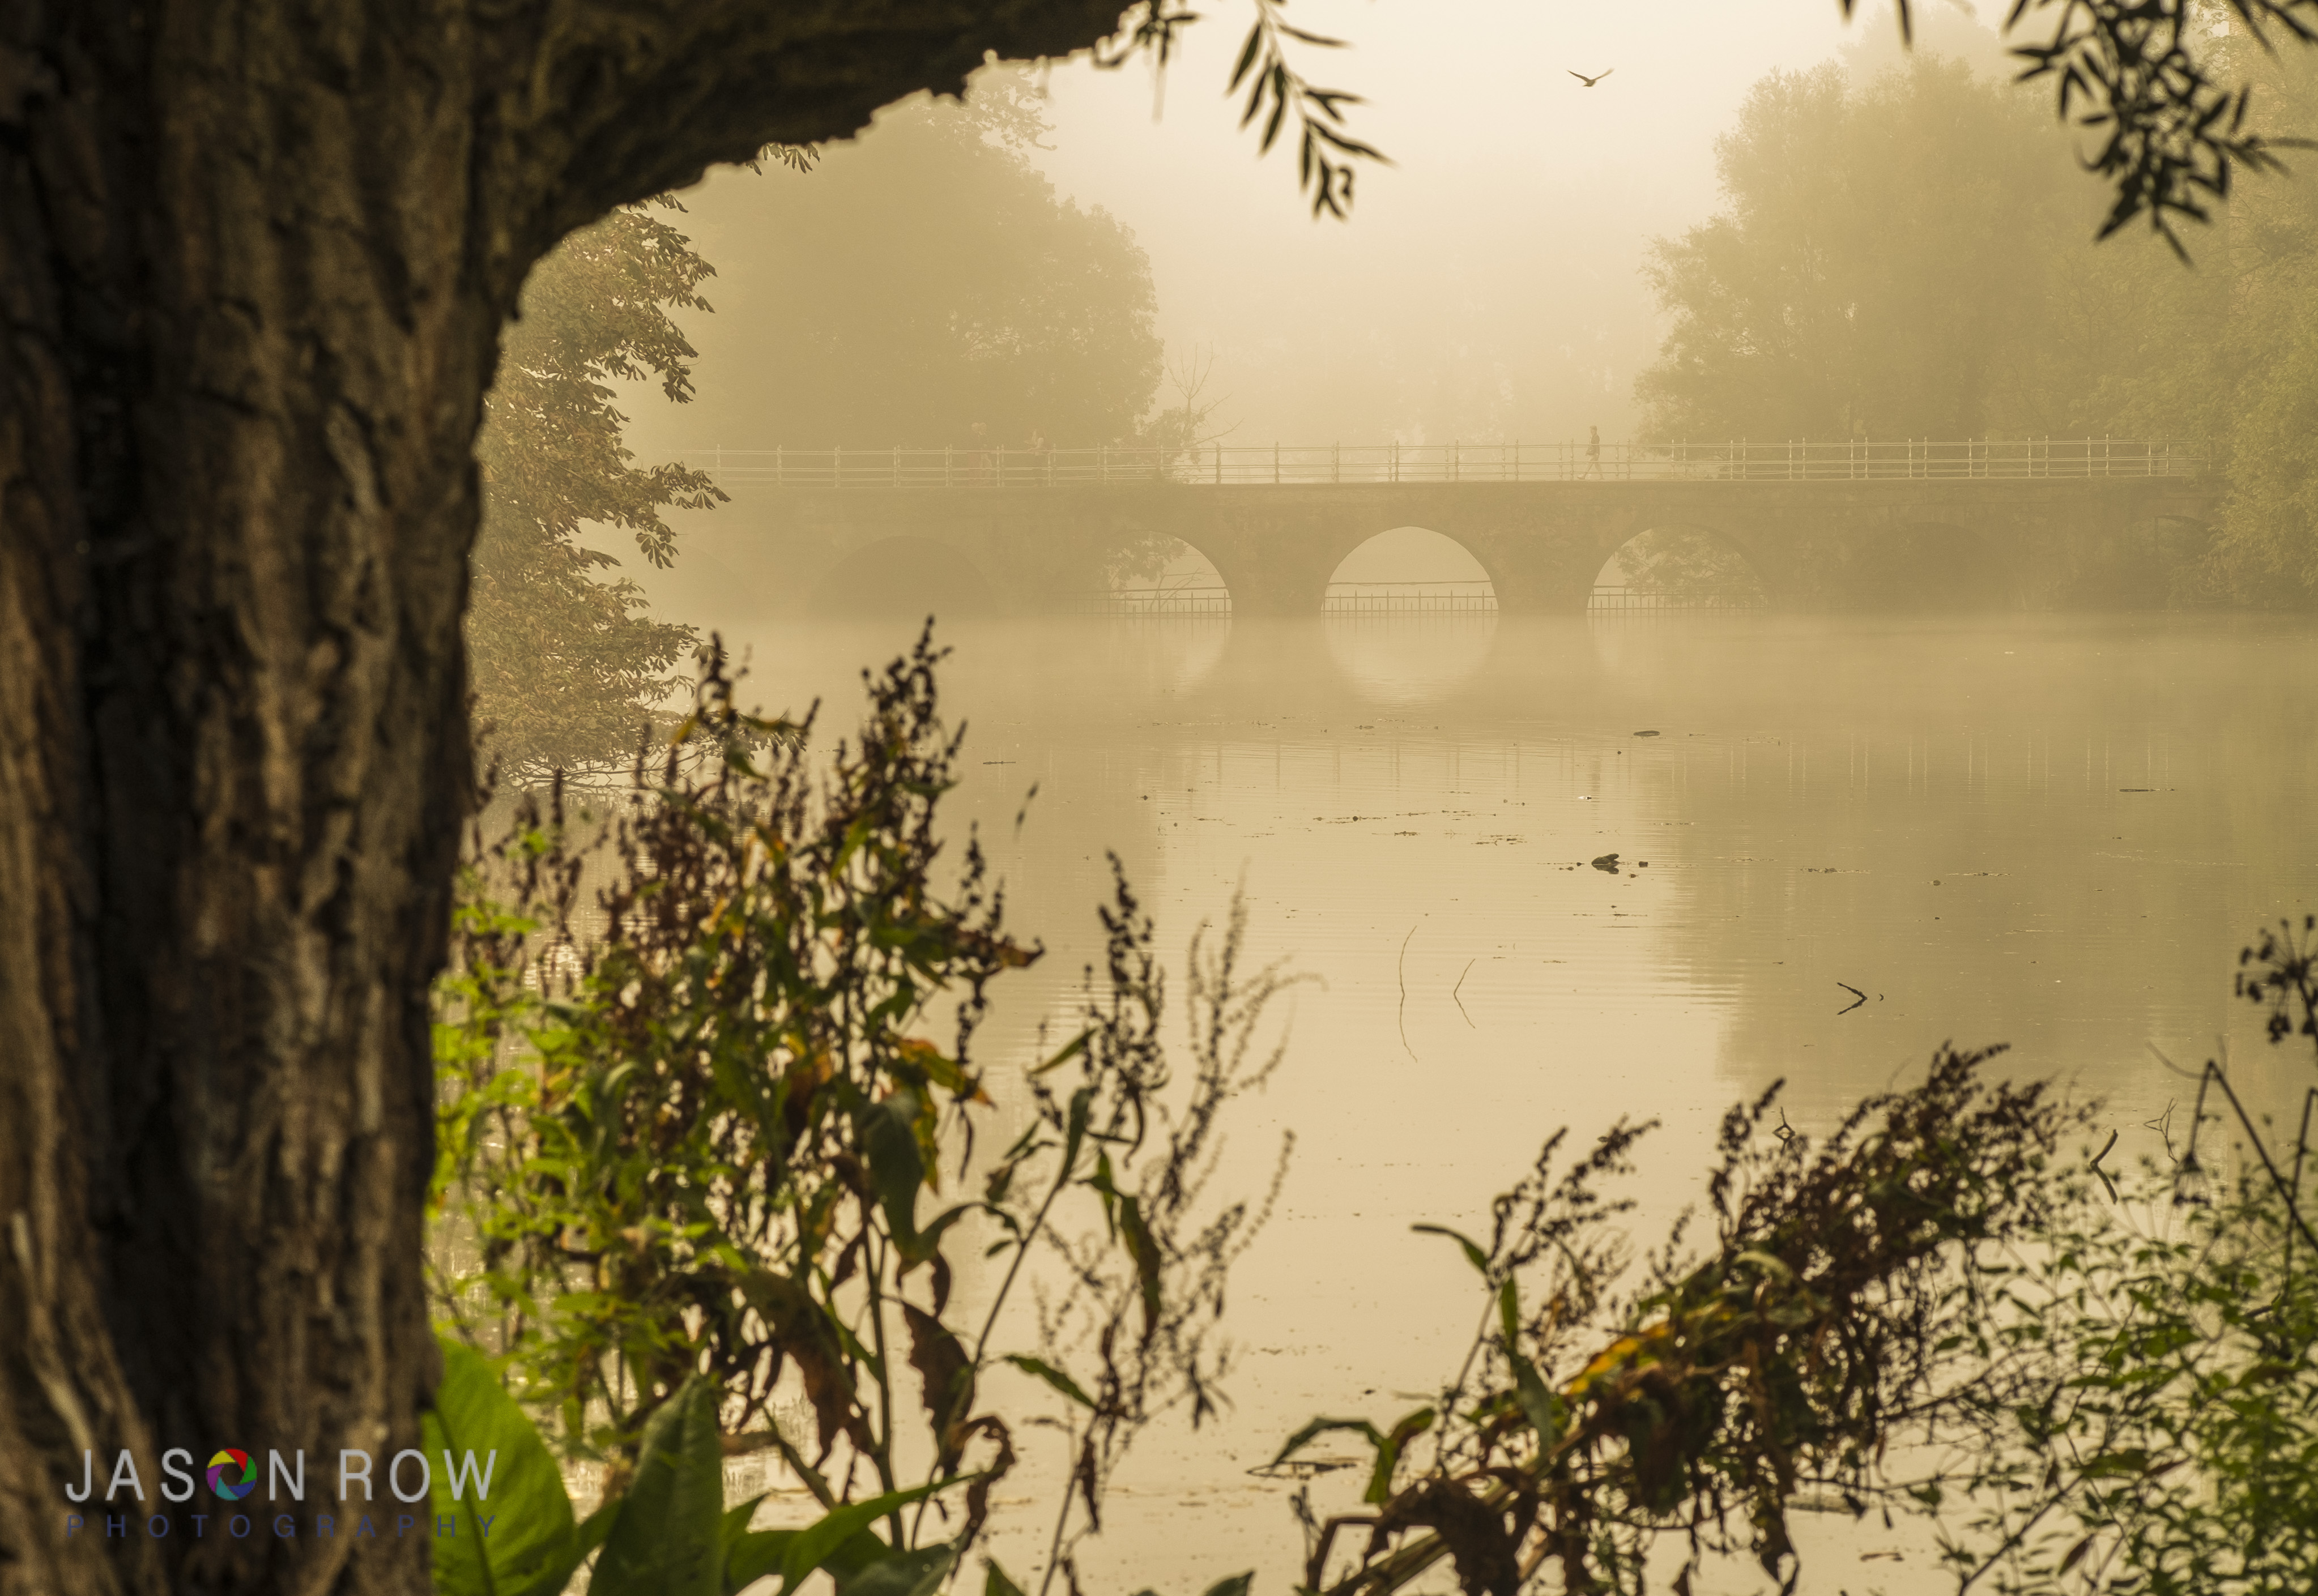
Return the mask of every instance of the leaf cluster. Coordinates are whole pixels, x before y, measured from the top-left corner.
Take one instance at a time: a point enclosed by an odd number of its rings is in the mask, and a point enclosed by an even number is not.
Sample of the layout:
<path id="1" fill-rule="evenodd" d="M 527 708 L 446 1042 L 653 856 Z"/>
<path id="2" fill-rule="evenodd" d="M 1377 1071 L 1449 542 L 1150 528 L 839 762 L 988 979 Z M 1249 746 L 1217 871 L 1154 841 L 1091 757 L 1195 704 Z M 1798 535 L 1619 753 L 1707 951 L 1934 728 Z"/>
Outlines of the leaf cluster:
<path id="1" fill-rule="evenodd" d="M 1664 1535 L 1683 1537 L 1688 1555 L 1675 1588 L 1685 1596 L 1705 1557 L 1744 1551 L 1790 1591 L 1801 1571 L 1786 1518 L 1805 1490 L 1834 1493 L 1856 1513 L 1909 1487 L 1883 1472 L 1887 1446 L 1969 1412 L 1999 1376 L 1978 1346 L 1990 1249 L 2045 1220 L 2047 1161 L 2070 1117 L 2038 1088 L 1985 1082 L 1982 1054 L 1942 1050 L 1920 1087 L 1867 1098 L 1822 1143 L 1770 1123 L 1778 1088 L 1725 1116 L 1708 1197 L 1715 1240 L 1703 1253 L 1685 1253 L 1680 1224 L 1630 1295 L 1611 1295 L 1622 1255 L 1604 1223 L 1622 1208 L 1600 1196 L 1599 1182 L 1629 1172 L 1629 1150 L 1648 1127 L 1620 1124 L 1558 1179 L 1549 1173 L 1563 1138 L 1550 1143 L 1530 1179 L 1498 1201 L 1489 1244 L 1450 1233 L 1482 1278 L 1488 1305 L 1463 1368 L 1434 1403 L 1387 1428 L 1363 1427 L 1376 1458 L 1365 1499 L 1374 1511 L 1313 1524 L 1306 1589 L 1368 1596 L 1401 1588 L 1445 1558 L 1466 1592 L 1508 1596 L 1549 1568 L 1567 1592 L 1640 1592 L 1648 1550 Z M 1348 1567 L 1337 1563 L 1336 1535 L 1357 1526 L 1369 1535 Z M 1430 1458 L 1401 1477 L 1412 1438 L 1433 1435 Z M 1323 1430 L 1350 1422 L 1326 1420 L 1292 1438 L 1283 1459 Z"/>
<path id="2" fill-rule="evenodd" d="M 2227 201 L 2239 169 L 2258 173 L 2283 171 L 2278 150 L 2310 147 L 2306 139 L 2264 135 L 2247 127 L 2252 88 L 2244 83 L 2230 84 L 2215 69 L 2214 11 L 2197 0 L 2011 0 L 2002 27 L 2009 36 L 2033 18 L 2049 22 L 2049 33 L 2011 51 L 2023 63 L 2020 82 L 2051 81 L 2061 121 L 2096 134 L 2099 147 L 2084 162 L 2113 192 L 2099 236 L 2105 238 L 2142 217 L 2186 261 L 2175 222 L 2210 220 L 2209 203 Z M 2318 41 L 2318 4 L 2312 0 L 2226 0 L 2226 12 L 2267 49 L 2276 34 L 2305 46 Z M 1912 38 L 1912 0 L 1894 0 L 1902 38 Z M 1852 17 L 1858 0 L 1839 0 L 1846 19 Z"/>
<path id="3" fill-rule="evenodd" d="M 2049 36 L 2013 51 L 2025 64 L 2021 81 L 2052 80 L 2061 120 L 2095 133 L 2100 145 L 2086 164 L 2115 191 L 2099 237 L 2106 238 L 2142 217 L 2186 261 L 2175 221 L 2211 220 L 2208 203 L 2228 200 L 2237 171 L 2283 172 L 2278 149 L 2311 147 L 2306 139 L 2268 137 L 2247 127 L 2252 87 L 2219 81 L 2211 66 L 2209 16 L 2197 0 L 2014 0 L 2004 23 L 2008 33 L 2033 15 L 2052 18 Z M 2318 41 L 2318 6 L 2310 0 L 2228 0 L 2228 11 L 2268 49 L 2273 31 L 2304 46 Z"/>
<path id="4" fill-rule="evenodd" d="M 1354 197 L 1357 161 L 1391 164 L 1382 152 L 1348 132 L 1345 109 L 1364 103 L 1357 94 L 1316 86 L 1289 60 L 1289 45 L 1325 49 L 1346 48 L 1347 41 L 1296 27 L 1284 19 L 1285 0 L 1252 0 L 1253 14 L 1226 90 L 1227 95 L 1245 94 L 1239 126 L 1244 130 L 1260 122 L 1259 154 L 1268 154 L 1293 118 L 1298 152 L 1298 191 L 1310 195 L 1313 214 L 1348 220 Z M 1177 0 L 1143 0 L 1122 19 L 1119 48 L 1097 55 L 1098 64 L 1112 67 L 1137 56 L 1148 57 L 1163 75 L 1170 62 L 1181 30 L 1200 18 Z"/>

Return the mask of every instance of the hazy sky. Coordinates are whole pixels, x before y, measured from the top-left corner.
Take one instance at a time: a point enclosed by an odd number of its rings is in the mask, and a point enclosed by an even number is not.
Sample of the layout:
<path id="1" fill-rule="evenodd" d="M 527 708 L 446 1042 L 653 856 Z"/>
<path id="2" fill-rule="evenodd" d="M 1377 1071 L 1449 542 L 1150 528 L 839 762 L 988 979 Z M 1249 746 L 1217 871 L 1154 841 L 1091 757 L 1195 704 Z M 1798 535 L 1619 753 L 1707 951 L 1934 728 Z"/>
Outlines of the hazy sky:
<path id="1" fill-rule="evenodd" d="M 1817 64 L 1845 49 L 1897 58 L 1897 29 L 1888 0 L 1864 0 L 1847 28 L 1834 0 L 1297 0 L 1298 24 L 1354 41 L 1345 51 L 1304 51 L 1298 64 L 1315 82 L 1365 94 L 1354 128 L 1397 163 L 1363 175 L 1352 222 L 1315 221 L 1295 194 L 1292 149 L 1260 162 L 1220 93 L 1242 36 L 1238 7 L 1215 4 L 1168 77 L 1163 119 L 1153 123 L 1151 76 L 1138 66 L 1108 73 L 1081 62 L 1051 73 L 1056 147 L 1045 164 L 1060 189 L 1124 219 L 1151 256 L 1170 350 L 1208 344 L 1217 356 L 1212 384 L 1245 440 L 1555 438 L 1628 432 L 1634 374 L 1655 355 L 1660 328 L 1640 268 L 1648 239 L 1703 221 L 1717 205 L 1712 148 L 1755 82 L 1772 68 Z M 1955 51 L 1963 16 L 1935 0 L 1918 10 L 1945 10 L 1933 44 Z M 1567 74 L 1616 70 L 1590 91 Z"/>
<path id="2" fill-rule="evenodd" d="M 1630 435 L 1636 372 L 1654 359 L 1663 327 L 1640 269 L 1649 239 L 1703 221 L 1717 206 L 1712 144 L 1764 73 L 1840 58 L 1866 71 L 1899 58 L 1891 0 L 1864 0 L 1847 26 L 1830 0 L 1296 0 L 1292 21 L 1353 41 L 1348 50 L 1302 50 L 1297 63 L 1315 83 L 1366 95 L 1352 129 L 1394 158 L 1392 168 L 1363 170 L 1351 221 L 1315 220 L 1295 190 L 1292 148 L 1261 160 L 1221 90 L 1244 32 L 1244 9 L 1220 0 L 1186 36 L 1155 121 L 1153 76 L 1141 62 L 1107 72 L 1084 60 L 1053 66 L 1046 76 L 1055 131 L 1043 163 L 1062 193 L 1109 210 L 1132 228 L 1153 262 L 1163 334 L 1178 363 L 1204 348 L 1214 359 L 1208 390 L 1237 443 L 1549 440 Z M 1936 50 L 1994 57 L 1995 39 L 1950 0 L 1918 0 L 1919 32 Z M 739 438 L 690 437 L 681 413 L 639 394 L 632 408 L 640 453 Z M 720 317 L 689 318 L 703 349 L 713 346 Z M 1567 74 L 1615 71 L 1589 91 Z M 710 179 L 717 185 L 768 181 L 731 172 Z M 750 308 L 717 301 L 733 321 Z"/>

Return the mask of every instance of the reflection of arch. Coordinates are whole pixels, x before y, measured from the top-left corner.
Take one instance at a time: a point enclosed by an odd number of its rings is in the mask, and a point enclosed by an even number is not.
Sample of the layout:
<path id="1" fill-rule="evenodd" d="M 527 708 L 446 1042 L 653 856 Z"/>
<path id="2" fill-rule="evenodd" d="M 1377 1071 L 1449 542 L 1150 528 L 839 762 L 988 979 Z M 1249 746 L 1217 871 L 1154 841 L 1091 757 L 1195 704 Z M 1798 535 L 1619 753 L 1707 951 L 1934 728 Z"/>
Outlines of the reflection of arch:
<path id="1" fill-rule="evenodd" d="M 1627 609 L 1758 607 L 1766 602 L 1772 587 L 1753 550 L 1721 528 L 1702 523 L 1674 520 L 1658 522 L 1637 531 L 1606 556 L 1595 572 L 1589 610 L 1612 613 Z"/>
<path id="2" fill-rule="evenodd" d="M 820 614 L 846 616 L 923 616 L 930 614 L 945 620 L 988 615 L 997 610 L 997 595 L 973 560 L 949 543 L 921 536 L 902 535 L 882 539 L 848 555 L 824 575 L 815 587 L 812 605 Z"/>
<path id="3" fill-rule="evenodd" d="M 1408 525 L 1379 532 L 1362 539 L 1335 562 L 1323 590 L 1323 613 L 1341 614 L 1495 614 L 1498 608 L 1498 580 L 1477 552 L 1463 542 L 1428 527 Z"/>

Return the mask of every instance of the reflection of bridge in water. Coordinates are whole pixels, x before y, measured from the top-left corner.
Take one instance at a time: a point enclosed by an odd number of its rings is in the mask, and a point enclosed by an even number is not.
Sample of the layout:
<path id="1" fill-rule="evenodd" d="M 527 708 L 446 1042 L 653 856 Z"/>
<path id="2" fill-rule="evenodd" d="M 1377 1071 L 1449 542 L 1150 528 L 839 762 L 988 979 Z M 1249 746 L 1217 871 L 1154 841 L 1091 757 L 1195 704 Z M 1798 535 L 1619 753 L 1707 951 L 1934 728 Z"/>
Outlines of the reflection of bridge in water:
<path id="1" fill-rule="evenodd" d="M 2079 440 L 1688 444 L 1477 444 L 1066 450 L 699 451 L 687 462 L 710 471 L 733 502 L 686 525 L 687 542 L 710 546 L 732 578 L 778 590 L 773 607 L 801 613 L 879 591 L 939 610 L 1063 611 L 1087 608 L 1114 554 L 1179 539 L 1212 563 L 1221 587 L 1146 595 L 1146 613 L 1308 614 L 1403 607 L 1574 614 L 1598 607 L 1596 583 L 1609 557 L 1645 531 L 1701 533 L 1743 559 L 1772 605 L 1792 609 L 2131 607 L 2165 603 L 2179 575 L 2200 554 L 2221 483 L 2201 472 L 2196 449 L 2175 442 Z M 1486 592 L 1370 603 L 1331 580 L 1343 558 L 1376 534 L 1406 526 L 1430 529 L 1467 550 L 1487 575 Z M 1616 607 L 1659 607 L 1681 601 L 1630 592 Z M 1132 610 L 1132 599 L 1107 594 L 1104 607 Z"/>

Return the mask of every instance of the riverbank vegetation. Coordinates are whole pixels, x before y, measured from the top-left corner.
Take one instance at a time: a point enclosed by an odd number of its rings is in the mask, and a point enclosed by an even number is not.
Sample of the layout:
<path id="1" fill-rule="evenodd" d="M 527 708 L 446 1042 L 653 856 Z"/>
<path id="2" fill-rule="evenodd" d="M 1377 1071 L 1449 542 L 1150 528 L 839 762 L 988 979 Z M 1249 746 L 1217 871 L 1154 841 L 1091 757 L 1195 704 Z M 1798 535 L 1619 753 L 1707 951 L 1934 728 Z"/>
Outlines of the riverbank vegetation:
<path id="1" fill-rule="evenodd" d="M 1230 1378 L 1224 1314 L 1231 1270 L 1291 1172 L 1285 1145 L 1268 1188 L 1222 1190 L 1216 1153 L 1235 1101 L 1291 1061 L 1269 1016 L 1288 974 L 1246 965 L 1242 916 L 1195 938 L 1185 967 L 1190 1047 L 1170 1046 L 1156 930 L 1123 879 L 1101 912 L 1107 944 L 1057 1031 L 1028 1059 L 989 1058 L 981 1036 L 994 991 L 1042 956 L 1013 931 L 976 847 L 947 855 L 939 820 L 961 747 L 939 713 L 936 654 L 926 641 L 873 681 L 859 731 L 822 755 L 812 723 L 756 720 L 712 656 L 687 735 L 718 757 L 642 769 L 618 813 L 590 820 L 551 793 L 471 848 L 453 969 L 438 990 L 439 1161 L 434 1190 L 433 1290 L 444 1334 L 489 1361 L 563 1457 L 598 1466 L 612 1512 L 659 1513 L 655 1471 L 765 1453 L 817 1501 L 817 1539 L 747 1540 L 752 1502 L 718 1509 L 696 1588 L 736 1591 L 804 1546 L 846 1596 L 932 1592 L 960 1580 L 1027 1446 L 1061 1445 L 1038 1589 L 1083 1586 L 1077 1559 L 1134 1440 L 1163 1414 L 1205 1422 Z M 1684 1225 L 1637 1257 L 1619 1228 L 1641 1124 L 1617 1124 L 1587 1144 L 1556 1132 L 1479 1236 L 1437 1231 L 1473 1267 L 1479 1323 L 1434 1397 L 1399 1416 L 1328 1413 L 1282 1441 L 1280 1467 L 1332 1432 L 1362 1437 L 1371 1455 L 1360 1502 L 1319 1507 L 1302 1491 L 1304 1589 L 1379 1596 L 1444 1565 L 1467 1592 L 1640 1591 L 1652 1570 L 1686 1592 L 1734 1556 L 1790 1590 L 1801 1565 L 1789 1519 L 1803 1506 L 1937 1519 L 1952 1562 L 2007 1592 L 2301 1591 L 2318 1565 L 2306 1487 L 2318 1450 L 2314 1239 L 2298 1193 L 2308 1129 L 2274 1147 L 2220 1118 L 2230 1083 L 2211 1073 L 2172 1161 L 2117 1188 L 2088 1144 L 2097 1111 L 1993 1078 L 1988 1054 L 1941 1052 L 1918 1085 L 1868 1099 L 1823 1139 L 1788 1129 L 1773 1090 L 1725 1117 L 1695 1242 Z M 2308 926 L 2250 947 L 2242 987 L 2282 1043 L 2318 1037 Z M 980 1577 L 993 1596 L 1019 1588 L 994 1563 Z M 576 1520 L 558 1555 L 590 1551 Z"/>

